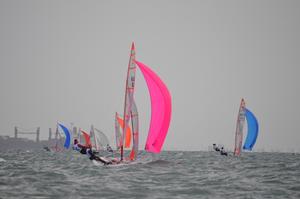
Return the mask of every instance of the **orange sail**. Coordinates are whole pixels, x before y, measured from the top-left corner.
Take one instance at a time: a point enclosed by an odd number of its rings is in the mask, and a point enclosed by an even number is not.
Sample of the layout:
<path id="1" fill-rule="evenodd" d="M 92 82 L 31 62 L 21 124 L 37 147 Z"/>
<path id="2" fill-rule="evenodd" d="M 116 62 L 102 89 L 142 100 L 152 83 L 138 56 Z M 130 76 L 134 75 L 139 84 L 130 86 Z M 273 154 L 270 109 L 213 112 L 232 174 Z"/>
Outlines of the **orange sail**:
<path id="1" fill-rule="evenodd" d="M 91 144 L 90 135 L 86 132 L 82 130 L 81 129 L 81 133 L 84 135 L 85 141 L 85 146 L 91 146 Z"/>
<path id="2" fill-rule="evenodd" d="M 125 146 L 123 147 L 128 148 L 129 148 L 131 143 L 131 133 L 132 135 L 131 130 L 131 129 L 128 125 L 126 130 L 125 137 Z M 117 119 L 119 124 L 122 129 L 124 128 L 124 123 L 123 119 L 118 116 Z"/>

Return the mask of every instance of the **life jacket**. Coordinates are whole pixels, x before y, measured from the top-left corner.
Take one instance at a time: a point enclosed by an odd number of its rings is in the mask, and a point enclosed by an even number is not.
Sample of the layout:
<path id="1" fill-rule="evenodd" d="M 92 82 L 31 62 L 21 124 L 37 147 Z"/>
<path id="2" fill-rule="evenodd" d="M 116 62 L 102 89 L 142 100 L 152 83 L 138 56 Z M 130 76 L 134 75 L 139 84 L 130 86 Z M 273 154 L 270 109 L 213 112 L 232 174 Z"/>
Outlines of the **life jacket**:
<path id="1" fill-rule="evenodd" d="M 78 146 L 78 143 L 73 145 L 73 150 L 79 151 L 80 152 L 81 151 L 81 147 Z"/>

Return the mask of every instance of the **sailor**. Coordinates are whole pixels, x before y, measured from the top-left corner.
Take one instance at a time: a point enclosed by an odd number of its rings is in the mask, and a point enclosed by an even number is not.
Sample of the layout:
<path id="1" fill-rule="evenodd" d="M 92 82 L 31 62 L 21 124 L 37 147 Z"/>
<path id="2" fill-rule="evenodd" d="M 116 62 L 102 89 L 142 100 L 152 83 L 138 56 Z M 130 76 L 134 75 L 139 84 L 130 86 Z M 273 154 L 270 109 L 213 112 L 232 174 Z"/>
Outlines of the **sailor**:
<path id="1" fill-rule="evenodd" d="M 79 143 L 77 139 L 74 139 L 73 150 L 79 151 L 80 153 L 85 154 L 86 154 L 87 148 L 89 148 L 80 144 Z"/>
<path id="2" fill-rule="evenodd" d="M 220 149 L 215 145 L 217 144 L 213 144 L 213 149 L 216 151 L 220 151 Z"/>
<path id="3" fill-rule="evenodd" d="M 112 153 L 113 151 L 111 147 L 110 147 L 108 143 L 106 147 L 107 149 L 107 151 Z"/>
<path id="4" fill-rule="evenodd" d="M 93 152 L 91 148 L 88 148 L 86 151 L 88 156 L 90 160 L 94 160 L 102 162 L 105 166 L 106 165 L 112 164 L 112 161 L 110 161 L 102 157 L 96 156 L 94 152 Z"/>
<path id="5" fill-rule="evenodd" d="M 221 146 L 220 154 L 223 155 L 227 156 L 228 155 L 224 148 L 222 147 Z"/>
<path id="6" fill-rule="evenodd" d="M 44 146 L 43 149 L 47 150 L 45 151 L 50 151 L 49 147 L 48 146 Z"/>

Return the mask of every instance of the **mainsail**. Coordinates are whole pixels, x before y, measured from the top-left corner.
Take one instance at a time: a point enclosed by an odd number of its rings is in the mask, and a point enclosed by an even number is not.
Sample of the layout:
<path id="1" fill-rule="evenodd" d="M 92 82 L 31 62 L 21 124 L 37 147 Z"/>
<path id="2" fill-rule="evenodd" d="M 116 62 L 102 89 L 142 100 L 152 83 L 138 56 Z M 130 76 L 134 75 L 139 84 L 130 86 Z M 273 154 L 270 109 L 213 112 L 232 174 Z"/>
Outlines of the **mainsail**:
<path id="1" fill-rule="evenodd" d="M 71 139 L 70 133 L 68 129 L 69 128 L 67 128 L 61 124 L 58 124 L 61 128 L 63 131 L 65 135 L 65 140 L 64 147 L 67 149 L 70 147 Z"/>
<path id="2" fill-rule="evenodd" d="M 165 139 L 167 134 L 170 123 L 171 117 L 171 96 L 168 89 L 159 77 L 159 76 L 152 71 L 149 67 L 144 64 L 140 62 L 136 61 L 136 63 L 139 67 L 146 81 L 150 95 L 151 101 L 151 120 L 146 143 L 145 148 L 148 152 L 158 153 L 160 152 Z"/>
<path id="3" fill-rule="evenodd" d="M 97 151 L 101 150 L 97 148 L 98 144 L 97 145 L 97 141 L 94 131 L 94 127 L 95 126 L 91 125 L 90 133 L 90 137 L 92 148 L 93 149 L 96 151 Z"/>
<path id="4" fill-rule="evenodd" d="M 136 70 L 135 57 L 135 50 L 134 43 L 132 43 L 130 56 L 127 73 L 126 82 L 125 93 L 124 110 L 123 119 L 124 123 L 121 142 L 121 160 L 123 160 L 123 144 L 125 140 L 125 147 L 129 145 L 130 145 L 125 139 L 126 135 L 125 134 L 127 131 L 128 126 L 130 118 L 131 118 L 132 105 L 134 102 L 134 97 L 135 77 Z"/>
<path id="5" fill-rule="evenodd" d="M 92 125 L 90 133 L 90 140 L 93 149 L 97 151 L 104 150 L 106 150 L 109 145 L 109 142 L 107 136 L 100 130 L 96 128 Z"/>
<path id="6" fill-rule="evenodd" d="M 130 117 L 131 117 L 132 130 L 133 138 L 133 143 L 131 152 L 129 156 L 130 160 L 135 160 L 137 156 L 138 152 L 139 138 L 139 120 L 137 107 L 135 103 L 135 101 L 133 101 L 132 106 L 131 113 Z"/>
<path id="7" fill-rule="evenodd" d="M 99 144 L 102 148 L 103 149 L 105 149 L 108 144 L 109 146 L 109 142 L 107 136 L 100 130 L 96 128 L 93 129 L 95 129 L 95 133 L 97 140 Z"/>
<path id="8" fill-rule="evenodd" d="M 243 136 L 243 129 L 245 118 L 245 103 L 244 99 L 242 99 L 240 104 L 238 116 L 237 120 L 236 129 L 235 140 L 235 144 L 234 155 L 238 156 L 239 154 L 240 156 L 241 151 Z"/>

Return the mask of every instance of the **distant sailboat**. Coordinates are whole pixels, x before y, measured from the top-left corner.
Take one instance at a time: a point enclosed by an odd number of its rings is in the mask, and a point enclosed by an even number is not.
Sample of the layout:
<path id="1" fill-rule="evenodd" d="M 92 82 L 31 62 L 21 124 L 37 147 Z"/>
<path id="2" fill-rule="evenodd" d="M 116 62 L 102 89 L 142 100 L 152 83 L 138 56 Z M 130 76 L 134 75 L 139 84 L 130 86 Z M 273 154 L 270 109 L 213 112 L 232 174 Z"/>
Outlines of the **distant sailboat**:
<path id="1" fill-rule="evenodd" d="M 110 146 L 109 141 L 106 135 L 100 130 L 96 128 L 95 129 L 93 125 L 91 126 L 90 135 L 90 140 L 92 147 L 93 150 L 99 152 L 101 150 L 109 150 L 107 149 L 111 147 Z"/>
<path id="2" fill-rule="evenodd" d="M 63 142 L 62 137 L 59 132 L 59 128 L 57 123 L 56 127 L 55 136 L 54 143 L 52 143 L 51 150 L 56 151 L 54 152 L 59 152 L 63 150 L 63 144 L 64 146 Z"/>
<path id="3" fill-rule="evenodd" d="M 235 140 L 235 144 L 234 155 L 238 157 L 241 153 L 243 137 L 243 128 L 246 117 L 247 122 L 248 130 L 246 139 L 243 146 L 243 149 L 251 151 L 255 144 L 257 139 L 259 128 L 258 122 L 256 118 L 252 112 L 246 108 L 245 102 L 242 98 L 241 102 L 238 115 L 236 129 Z"/>

